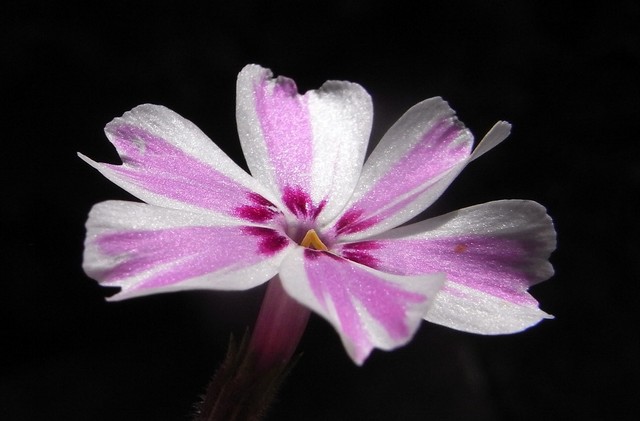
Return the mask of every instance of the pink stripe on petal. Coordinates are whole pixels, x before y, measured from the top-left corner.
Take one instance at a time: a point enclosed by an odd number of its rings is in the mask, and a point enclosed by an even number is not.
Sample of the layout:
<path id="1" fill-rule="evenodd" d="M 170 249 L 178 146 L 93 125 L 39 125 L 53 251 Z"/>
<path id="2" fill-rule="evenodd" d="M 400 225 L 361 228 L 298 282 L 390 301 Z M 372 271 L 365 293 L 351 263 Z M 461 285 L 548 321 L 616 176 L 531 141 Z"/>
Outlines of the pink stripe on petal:
<path id="1" fill-rule="evenodd" d="M 341 272 L 347 267 L 341 269 L 338 265 L 345 264 L 342 260 L 329 253 L 312 251 L 307 249 L 305 253 L 305 268 L 311 288 L 316 298 L 322 305 L 326 312 L 330 311 L 327 298 L 331 301 L 331 305 L 335 308 L 341 333 L 348 337 L 358 351 L 357 358 L 364 360 L 373 347 L 371 340 L 367 334 L 353 301 L 349 285 L 342 284 L 346 274 Z"/>
<path id="2" fill-rule="evenodd" d="M 347 206 L 344 215 L 335 222 L 333 228 L 337 235 L 347 236 L 352 239 L 381 232 L 394 227 L 410 219 L 430 205 L 454 178 L 468 160 L 471 150 L 473 138 L 467 129 L 455 117 L 453 112 L 442 99 L 432 99 L 418 105 L 409 111 L 396 123 L 374 151 L 366 164 L 351 205 Z"/>
<path id="3" fill-rule="evenodd" d="M 285 248 L 289 243 L 287 239 L 273 230 L 265 228 L 233 226 L 235 227 L 185 227 L 155 230 L 129 231 L 102 234 L 95 240 L 98 250 L 104 257 L 113 259 L 114 265 L 99 272 L 94 272 L 90 274 L 104 284 L 125 285 L 127 279 L 140 277 L 129 289 L 158 288 L 208 274 L 225 273 L 253 265 Z"/>
<path id="4" fill-rule="evenodd" d="M 462 236 L 449 238 L 374 240 L 369 242 L 344 244 L 342 254 L 346 257 L 355 255 L 362 262 L 368 262 L 378 270 L 405 275 L 415 275 L 442 272 L 446 274 L 448 280 L 521 305 L 537 305 L 537 303 L 526 291 L 535 281 L 535 277 L 530 270 L 533 262 L 536 258 L 538 243 L 500 237 Z"/>
<path id="5" fill-rule="evenodd" d="M 471 142 L 456 143 L 457 139 L 466 134 L 465 127 L 453 119 L 448 118 L 439 121 L 428 131 L 423 135 L 421 140 L 385 173 L 356 205 L 356 207 L 366 209 L 370 212 L 386 205 L 396 197 L 401 196 L 422 186 L 429 186 L 430 182 L 468 157 L 471 149 Z"/>
<path id="6" fill-rule="evenodd" d="M 256 112 L 267 150 L 268 158 L 281 191 L 288 185 L 300 186 L 309 192 L 312 161 L 313 137 L 306 97 L 299 95 L 294 80 L 282 77 L 273 80 L 263 79 L 254 86 Z"/>
<path id="7" fill-rule="evenodd" d="M 307 249 L 299 249 L 302 267 L 299 274 L 295 268 L 298 263 L 288 260 L 281 271 L 281 277 L 287 290 L 292 296 L 313 309 L 329 320 L 336 327 L 352 357 L 359 364 L 363 362 L 374 347 L 391 349 L 406 343 L 414 333 L 426 311 L 427 303 L 440 285 L 440 279 L 399 277 L 372 270 L 330 253 Z"/>
<path id="8" fill-rule="evenodd" d="M 282 198 L 283 202 L 287 207 L 298 219 L 311 221 L 315 220 L 326 204 L 326 200 L 321 201 L 319 204 L 315 204 L 312 200 L 309 194 L 300 188 L 294 188 L 286 185 L 283 190 L 283 196 Z"/>
<path id="9" fill-rule="evenodd" d="M 111 139 L 121 155 L 124 165 L 98 164 L 98 166 L 107 168 L 119 178 L 140 188 L 175 201 L 235 216 L 239 216 L 255 222 L 257 218 L 262 222 L 275 216 L 274 205 L 270 206 L 271 212 L 264 212 L 260 217 L 241 211 L 245 203 L 251 203 L 258 194 L 253 192 L 211 166 L 202 162 L 160 137 L 154 135 L 138 127 L 125 124 L 110 127 Z M 263 202 L 267 200 L 260 197 Z"/>
<path id="10" fill-rule="evenodd" d="M 271 190 L 278 198 L 284 202 L 293 215 L 286 216 L 318 221 L 324 225 L 336 217 L 350 198 L 361 171 L 371 126 L 372 116 L 371 98 L 361 86 L 349 82 L 329 81 L 316 90 L 312 90 L 300 95 L 294 82 L 286 77 L 273 78 L 272 72 L 257 65 L 248 65 L 238 75 L 236 113 L 240 140 L 252 175 Z"/>
<path id="11" fill-rule="evenodd" d="M 370 251 L 382 248 L 382 245 L 374 241 L 361 241 L 363 242 L 341 244 L 339 247 L 340 255 L 349 260 L 375 269 L 379 266 L 378 260 L 376 258 Z"/>
<path id="12" fill-rule="evenodd" d="M 259 240 L 258 245 L 258 251 L 264 255 L 270 256 L 275 254 L 291 244 L 291 240 L 277 231 L 269 228 L 261 227 L 243 227 L 242 232 L 248 235 L 256 236 Z"/>
<path id="13" fill-rule="evenodd" d="M 263 223 L 276 219 L 278 215 L 282 215 L 278 208 L 271 202 L 260 195 L 254 192 L 247 194 L 247 197 L 249 204 L 239 206 L 234 209 L 233 215 L 252 222 Z"/>
<path id="14" fill-rule="evenodd" d="M 342 215 L 333 228 L 336 236 L 351 234 L 363 231 L 377 224 L 381 219 L 376 216 L 367 217 L 364 210 L 352 208 Z"/>
<path id="15" fill-rule="evenodd" d="M 348 211 L 339 219 L 334 228 L 335 236 L 347 236 L 351 234 L 357 234 L 361 235 L 370 228 L 375 227 L 376 232 L 385 231 L 394 227 L 399 223 L 392 218 L 399 215 L 402 211 L 406 211 L 410 205 L 416 201 L 418 197 L 426 193 L 434 185 L 430 185 L 425 188 L 412 193 L 390 206 L 384 207 L 377 213 L 372 216 L 367 216 L 364 210 L 352 209 Z M 371 236 L 371 233 L 365 233 L 365 237 Z"/>

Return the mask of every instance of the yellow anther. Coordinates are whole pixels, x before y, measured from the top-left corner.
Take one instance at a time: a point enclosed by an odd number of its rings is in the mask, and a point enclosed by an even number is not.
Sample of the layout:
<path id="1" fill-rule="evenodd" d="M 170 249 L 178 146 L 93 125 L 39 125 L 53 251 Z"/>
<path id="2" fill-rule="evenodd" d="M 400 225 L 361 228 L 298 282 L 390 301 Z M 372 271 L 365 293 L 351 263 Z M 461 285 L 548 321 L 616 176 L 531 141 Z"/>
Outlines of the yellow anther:
<path id="1" fill-rule="evenodd" d="M 310 229 L 306 234 L 300 244 L 301 246 L 318 250 L 323 251 L 327 251 L 328 249 L 320 239 L 314 230 Z"/>

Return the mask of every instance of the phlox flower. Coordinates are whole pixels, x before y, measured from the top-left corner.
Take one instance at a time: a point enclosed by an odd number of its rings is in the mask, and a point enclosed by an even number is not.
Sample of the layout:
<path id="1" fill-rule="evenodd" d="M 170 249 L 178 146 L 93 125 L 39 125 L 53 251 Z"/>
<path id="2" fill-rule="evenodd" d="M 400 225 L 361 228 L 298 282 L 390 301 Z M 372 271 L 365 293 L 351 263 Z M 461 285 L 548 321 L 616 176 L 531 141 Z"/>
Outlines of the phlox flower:
<path id="1" fill-rule="evenodd" d="M 371 97 L 359 84 L 329 80 L 319 89 L 300 95 L 293 80 L 283 77 L 273 78 L 269 70 L 250 64 L 240 72 L 237 83 L 237 122 L 240 141 L 251 175 L 245 172 L 191 122 L 163 106 L 145 104 L 137 107 L 106 125 L 105 132 L 122 159 L 122 166 L 96 162 L 80 153 L 80 157 L 113 182 L 146 203 L 108 201 L 95 205 L 88 216 L 83 268 L 88 275 L 103 284 L 122 288 L 112 299 L 116 300 L 163 292 L 197 289 L 246 290 L 269 281 L 280 282 L 287 296 L 326 319 L 336 329 L 350 357 L 360 365 L 374 348 L 389 350 L 409 342 L 423 319 L 456 329 L 484 334 L 517 332 L 549 317 L 526 290 L 554 273 L 547 259 L 555 246 L 555 232 L 543 206 L 526 200 L 493 201 L 408 225 L 402 225 L 432 205 L 465 166 L 504 140 L 511 130 L 508 123 L 498 121 L 473 151 L 473 137 L 442 98 L 427 99 L 411 108 L 388 131 L 364 162 L 373 116 Z"/>

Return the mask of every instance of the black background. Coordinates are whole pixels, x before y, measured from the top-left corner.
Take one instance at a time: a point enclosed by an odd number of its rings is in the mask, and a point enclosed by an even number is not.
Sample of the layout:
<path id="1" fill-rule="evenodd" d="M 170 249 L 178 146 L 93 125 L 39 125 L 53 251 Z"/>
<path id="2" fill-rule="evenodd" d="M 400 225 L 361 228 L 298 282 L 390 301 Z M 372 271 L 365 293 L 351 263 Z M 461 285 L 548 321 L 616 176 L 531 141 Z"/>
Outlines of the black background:
<path id="1" fill-rule="evenodd" d="M 493 337 L 473 336 L 426 323 L 407 347 L 388 353 L 375 351 L 363 367 L 356 367 L 347 357 L 335 333 L 325 321 L 313 316 L 301 345 L 304 356 L 283 388 L 269 420 L 496 420 L 635 419 L 639 412 L 637 313 L 640 251 L 635 201 L 639 191 L 638 139 L 640 52 L 640 6 L 635 1 L 581 2 L 430 2 L 338 0 L 323 2 L 269 1 L 207 2 L 196 5 L 184 2 L 11 2 L 3 7 L 1 31 L 2 171 L 1 237 L 3 265 L 0 295 L 0 420 L 188 420 L 193 404 L 223 356 L 230 332 L 240 336 L 255 318 L 264 288 L 243 292 L 193 292 L 164 295 L 106 304 L 103 290 L 80 269 L 85 217 L 94 202 L 132 198 L 75 157 L 78 150 L 99 161 L 119 162 L 101 129 L 108 121 L 144 101 L 163 104 L 193 121 L 237 161 L 243 163 L 235 129 L 235 76 L 244 65 L 254 61 L 296 80 L 301 91 L 317 87 L 326 79 L 352 80 L 364 86 L 373 96 L 375 111 L 373 139 L 378 139 L 403 112 L 418 101 L 436 95 L 444 96 L 479 139 L 498 118 L 514 124 L 511 139 L 469 167 L 428 213 L 436 214 L 495 199 L 527 197 L 547 205 L 559 233 L 554 278 L 531 289 L 543 308 L 557 317 L 519 335 Z"/>

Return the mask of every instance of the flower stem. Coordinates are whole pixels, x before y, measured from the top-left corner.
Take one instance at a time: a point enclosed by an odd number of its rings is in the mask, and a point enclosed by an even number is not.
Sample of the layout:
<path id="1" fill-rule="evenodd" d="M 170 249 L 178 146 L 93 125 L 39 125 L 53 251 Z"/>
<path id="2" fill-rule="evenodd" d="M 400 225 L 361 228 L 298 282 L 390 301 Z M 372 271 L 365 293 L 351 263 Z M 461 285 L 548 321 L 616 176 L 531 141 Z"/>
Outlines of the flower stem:
<path id="1" fill-rule="evenodd" d="M 248 351 L 256 356 L 256 365 L 258 370 L 267 370 L 274 366 L 285 364 L 291 359 L 304 332 L 311 311 L 291 298 L 284 290 L 279 277 L 275 277 L 269 283 L 252 336 Z"/>
<path id="2" fill-rule="evenodd" d="M 270 281 L 250 340 L 245 335 L 239 344 L 232 338 L 224 361 L 211 380 L 195 421 L 257 421 L 262 419 L 275 397 L 280 385 L 294 364 L 291 360 L 306 327 L 310 311 L 288 296 L 284 290 L 279 278 L 275 277 Z"/>

